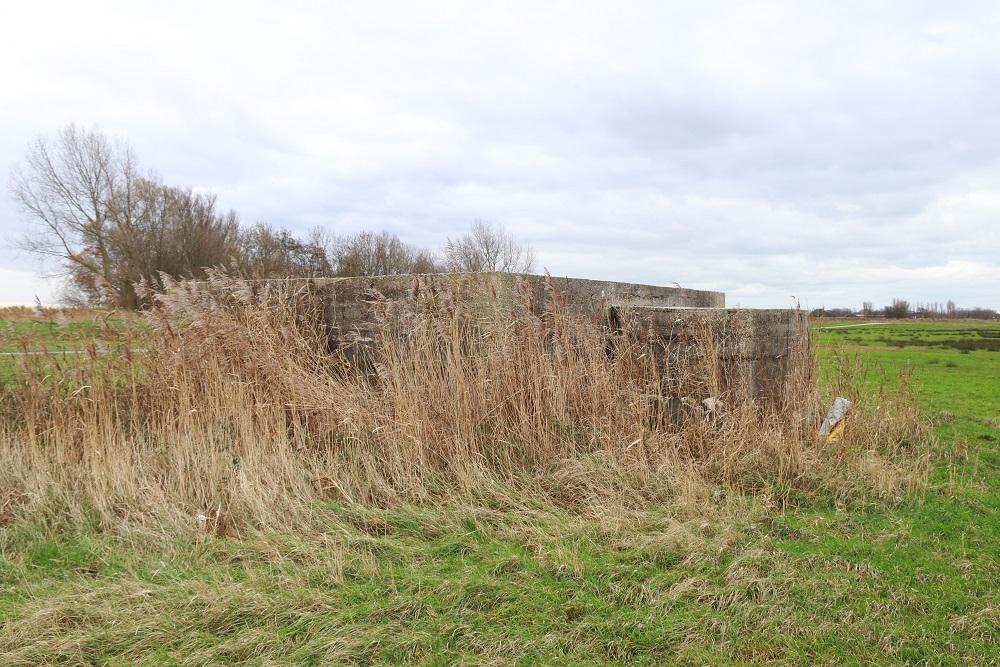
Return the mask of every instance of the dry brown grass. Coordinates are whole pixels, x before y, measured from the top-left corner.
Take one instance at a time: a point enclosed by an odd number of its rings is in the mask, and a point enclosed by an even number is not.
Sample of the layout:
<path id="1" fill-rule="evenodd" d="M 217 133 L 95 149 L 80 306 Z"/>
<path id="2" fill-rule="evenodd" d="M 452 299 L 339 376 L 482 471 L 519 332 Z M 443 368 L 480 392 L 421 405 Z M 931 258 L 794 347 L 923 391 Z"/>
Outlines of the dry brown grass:
<path id="1" fill-rule="evenodd" d="M 109 315 L 109 311 L 102 309 L 79 307 L 61 307 L 43 306 L 35 304 L 35 306 L 19 305 L 0 307 L 0 322 L 28 321 L 47 322 L 64 322 L 93 321 L 97 319 L 105 318 Z"/>
<path id="2" fill-rule="evenodd" d="M 129 328 L 108 352 L 93 347 L 70 362 L 53 355 L 26 357 L 0 397 L 0 484 L 6 516 L 94 515 L 103 523 L 132 522 L 190 526 L 196 514 L 206 514 L 205 528 L 223 534 L 248 526 L 295 525 L 312 502 L 326 498 L 370 507 L 457 497 L 502 504 L 522 494 L 534 494 L 560 505 L 588 512 L 619 511 L 654 501 L 674 502 L 683 515 L 709 515 L 726 494 L 752 492 L 775 504 L 814 494 L 896 496 L 920 485 L 926 461 L 909 450 L 920 440 L 918 416 L 908 386 L 868 396 L 855 385 L 857 405 L 843 443 L 828 447 L 815 434 L 830 397 L 815 390 L 814 358 L 807 348 L 791 361 L 790 380 L 780 400 L 762 402 L 737 391 L 728 396 L 726 416 L 715 421 L 687 420 L 681 428 L 665 420 L 649 397 L 669 386 L 680 395 L 710 395 L 720 388 L 719 338 L 707 328 L 683 355 L 668 356 L 628 317 L 617 333 L 604 322 L 570 316 L 553 286 L 540 316 L 526 288 L 512 300 L 465 292 L 459 283 L 433 294 L 418 290 L 406 301 L 388 302 L 373 294 L 371 306 L 381 319 L 380 341 L 357 365 L 326 351 L 326 334 L 307 283 L 252 284 L 213 274 L 208 284 L 175 284 L 146 317 L 147 326 Z"/>

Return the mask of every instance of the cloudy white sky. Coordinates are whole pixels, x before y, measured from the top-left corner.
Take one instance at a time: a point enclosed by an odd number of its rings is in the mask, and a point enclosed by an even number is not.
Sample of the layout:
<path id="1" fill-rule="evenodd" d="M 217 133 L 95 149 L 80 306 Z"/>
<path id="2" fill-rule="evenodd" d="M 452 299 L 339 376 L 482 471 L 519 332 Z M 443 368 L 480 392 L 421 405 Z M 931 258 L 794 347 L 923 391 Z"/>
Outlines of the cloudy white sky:
<path id="1" fill-rule="evenodd" d="M 245 225 L 262 220 L 302 233 L 318 223 L 340 232 L 388 230 L 407 241 L 435 248 L 468 230 L 475 217 L 500 223 L 536 248 L 538 264 L 556 275 L 664 284 L 725 291 L 729 306 L 786 307 L 797 297 L 805 307 L 883 305 L 895 298 L 1000 309 L 1000 3 L 955 1 L 619 2 L 382 2 L 55 2 L 3 2 L 0 17 L 0 168 L 20 163 L 31 140 L 73 123 L 131 142 L 144 167 L 157 170 L 167 183 L 214 191 L 222 207 L 236 209 Z M 52 301 L 54 285 L 37 279 L 42 267 L 10 246 L 27 224 L 5 191 L 0 205 L 0 302 Z"/>

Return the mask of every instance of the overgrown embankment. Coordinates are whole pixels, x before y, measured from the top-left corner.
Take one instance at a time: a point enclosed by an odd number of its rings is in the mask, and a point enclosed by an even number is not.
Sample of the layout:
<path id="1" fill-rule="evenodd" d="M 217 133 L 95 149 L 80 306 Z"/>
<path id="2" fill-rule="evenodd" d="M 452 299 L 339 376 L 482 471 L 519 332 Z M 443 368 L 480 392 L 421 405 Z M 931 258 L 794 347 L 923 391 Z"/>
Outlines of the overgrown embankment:
<path id="1" fill-rule="evenodd" d="M 185 527 L 204 514 L 203 528 L 223 535 L 245 527 L 278 527 L 298 521 L 320 499 L 374 508 L 455 498 L 490 504 L 523 493 L 572 511 L 594 512 L 667 501 L 689 514 L 710 513 L 719 498 L 736 492 L 764 493 L 782 503 L 805 497 L 899 496 L 921 485 L 925 460 L 912 452 L 923 442 L 911 388 L 904 382 L 871 391 L 855 382 L 847 363 L 835 391 L 848 394 L 857 404 L 844 439 L 831 447 L 816 437 L 816 428 L 833 395 L 815 390 L 811 355 L 797 359 L 785 400 L 767 405 L 746 396 L 728 396 L 725 413 L 713 420 L 670 418 L 658 399 L 667 383 L 693 395 L 717 383 L 719 368 L 711 332 L 683 359 L 670 361 L 637 322 L 626 321 L 614 332 L 601 322 L 569 315 L 551 284 L 544 309 L 529 303 L 528 289 L 512 300 L 467 294 L 461 284 L 391 302 L 372 294 L 370 304 L 382 321 L 377 343 L 359 363 L 349 363 L 341 353 L 327 353 L 326 334 L 308 289 L 292 291 L 290 283 L 253 284 L 214 274 L 208 283 L 179 283 L 157 299 L 142 325 L 124 328 L 100 347 L 87 341 L 73 358 L 49 354 L 17 356 L 0 398 L 0 488 L 4 489 L 4 520 L 60 514 L 111 525 L 138 521 Z"/>

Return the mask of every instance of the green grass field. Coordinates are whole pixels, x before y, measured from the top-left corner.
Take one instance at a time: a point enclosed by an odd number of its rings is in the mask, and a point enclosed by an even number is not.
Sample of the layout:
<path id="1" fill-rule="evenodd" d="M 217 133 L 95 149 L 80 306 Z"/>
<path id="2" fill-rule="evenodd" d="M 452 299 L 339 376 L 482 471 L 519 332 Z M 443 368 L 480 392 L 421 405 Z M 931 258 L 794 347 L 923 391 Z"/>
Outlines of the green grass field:
<path id="1" fill-rule="evenodd" d="M 78 365 L 88 350 L 101 354 L 112 352 L 119 346 L 130 327 L 142 326 L 140 322 L 131 319 L 127 321 L 119 317 L 109 317 L 107 312 L 81 308 L 50 309 L 31 319 L 22 319 L 31 314 L 31 309 L 18 307 L 0 308 L 0 383 L 9 382 L 24 375 L 25 367 L 57 366 L 63 369 Z"/>
<path id="2" fill-rule="evenodd" d="M 644 665 L 837 664 L 1000 665 L 1000 382 L 1000 355 L 991 341 L 1000 340 L 1000 324 L 903 322 L 837 330 L 814 323 L 824 382 L 836 382 L 834 358 L 851 354 L 870 364 L 865 383 L 895 382 L 902 368 L 919 384 L 921 406 L 935 434 L 930 481 L 923 492 L 882 501 L 762 489 L 754 498 L 705 489 L 712 512 L 686 512 L 682 503 L 568 512 L 540 502 L 484 490 L 478 499 L 376 510 L 348 504 L 317 504 L 308 528 L 220 537 L 200 531 L 193 516 L 190 530 L 168 532 L 134 523 L 116 532 L 99 529 L 84 517 L 8 523 L 0 531 L 0 665 L 442 664 L 549 665 L 615 664 Z M 0 489 L 0 517 L 13 500 Z"/>
<path id="3" fill-rule="evenodd" d="M 21 352 L 27 349 L 36 349 L 42 346 L 51 351 L 77 350 L 88 342 L 103 342 L 112 338 L 124 328 L 124 321 L 115 313 L 86 308 L 55 308 L 33 309 L 25 307 L 0 307 L 0 353 Z"/>
<path id="4" fill-rule="evenodd" d="M 892 372 L 905 367 L 912 368 L 921 390 L 921 406 L 925 414 L 936 427 L 935 431 L 942 443 L 976 447 L 981 459 L 996 463 L 996 447 L 991 447 L 1000 437 L 1000 326 L 1000 322 L 908 322 L 879 323 L 871 326 L 842 328 L 844 321 L 815 326 L 816 340 L 823 348 L 844 350 L 844 354 L 858 354 Z"/>

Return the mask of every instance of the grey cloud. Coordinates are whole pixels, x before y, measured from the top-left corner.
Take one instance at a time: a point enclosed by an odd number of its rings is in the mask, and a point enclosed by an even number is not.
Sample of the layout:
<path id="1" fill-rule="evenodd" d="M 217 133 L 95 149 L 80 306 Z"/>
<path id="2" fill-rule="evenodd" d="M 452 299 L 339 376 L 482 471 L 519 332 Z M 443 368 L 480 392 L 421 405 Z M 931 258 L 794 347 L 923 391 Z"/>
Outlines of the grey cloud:
<path id="1" fill-rule="evenodd" d="M 93 125 L 132 141 L 144 163 L 174 183 L 214 190 L 222 206 L 238 209 L 245 221 L 266 220 L 302 232 L 315 223 L 346 231 L 383 228 L 434 248 L 478 217 L 498 221 L 537 246 L 539 262 L 557 274 L 664 282 L 727 290 L 745 305 L 786 305 L 790 294 L 839 306 L 900 296 L 918 301 L 948 291 L 960 303 L 1000 306 L 986 282 L 998 248 L 1000 121 L 1000 52 L 994 38 L 1000 23 L 992 4 L 775 3 L 765 12 L 744 3 L 575 3 L 570 7 L 508 3 L 473 10 L 436 3 L 321 6 L 296 2 L 280 7 L 252 2 L 234 14 L 209 6 L 194 25 L 135 6 L 116 13 L 106 4 L 88 12 L 66 5 L 65 39 L 47 52 L 29 39 L 16 44 L 24 71 L 5 75 L 22 94 L 0 100 L 0 116 L 8 130 L 0 141 L 3 166 L 17 162 L 34 132 L 50 133 L 68 121 Z M 116 22 L 100 53 L 81 50 L 86 27 L 96 20 Z M 15 234 L 23 223 L 0 201 L 0 231 Z M 24 266 L 23 260 L 0 254 L 2 266 Z"/>

